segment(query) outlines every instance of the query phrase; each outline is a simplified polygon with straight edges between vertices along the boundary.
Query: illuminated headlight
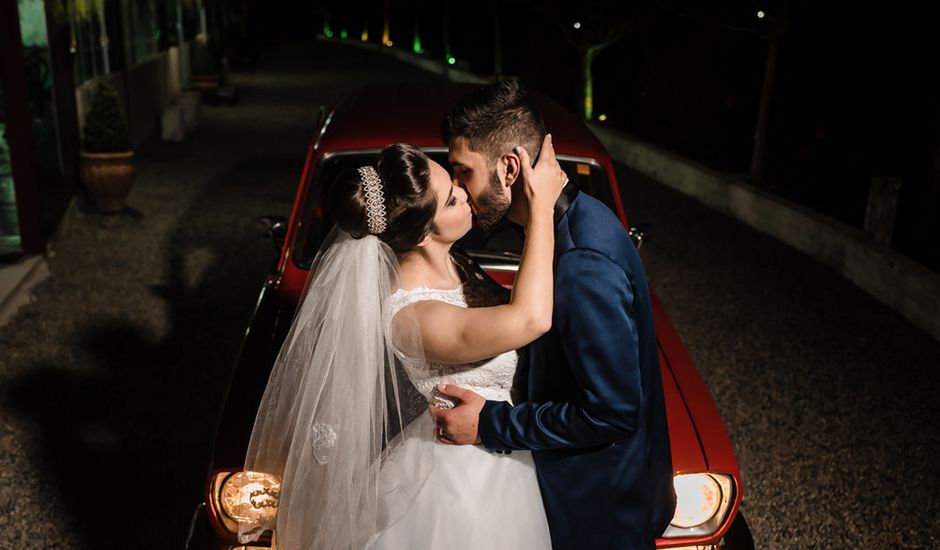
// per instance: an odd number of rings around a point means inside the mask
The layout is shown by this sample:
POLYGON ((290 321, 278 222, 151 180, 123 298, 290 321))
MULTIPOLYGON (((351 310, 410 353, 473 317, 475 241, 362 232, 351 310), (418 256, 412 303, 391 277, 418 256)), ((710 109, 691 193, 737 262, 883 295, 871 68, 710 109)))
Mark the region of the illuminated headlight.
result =
POLYGON ((714 533, 720 528, 726 517, 732 501, 734 487, 732 478, 726 475, 707 473, 677 475, 673 478, 677 501, 675 515, 663 536, 669 538, 699 536, 706 536, 714 533))
POLYGON ((221 523, 231 533, 238 533, 238 524, 257 525, 273 525, 277 511, 280 492, 280 480, 276 476, 259 472, 242 471, 238 472, 224 472, 216 475, 213 479, 210 491, 221 523))

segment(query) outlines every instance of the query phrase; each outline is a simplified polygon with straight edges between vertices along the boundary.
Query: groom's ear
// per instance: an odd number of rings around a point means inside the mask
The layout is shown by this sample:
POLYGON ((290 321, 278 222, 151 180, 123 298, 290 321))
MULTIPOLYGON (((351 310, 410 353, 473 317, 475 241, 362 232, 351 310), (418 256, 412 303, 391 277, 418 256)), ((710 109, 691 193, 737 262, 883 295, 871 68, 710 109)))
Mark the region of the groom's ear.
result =
POLYGON ((505 182, 506 186, 511 187, 519 178, 521 174, 521 165, 519 157, 514 153, 507 153, 501 157, 500 162, 505 168, 505 182))

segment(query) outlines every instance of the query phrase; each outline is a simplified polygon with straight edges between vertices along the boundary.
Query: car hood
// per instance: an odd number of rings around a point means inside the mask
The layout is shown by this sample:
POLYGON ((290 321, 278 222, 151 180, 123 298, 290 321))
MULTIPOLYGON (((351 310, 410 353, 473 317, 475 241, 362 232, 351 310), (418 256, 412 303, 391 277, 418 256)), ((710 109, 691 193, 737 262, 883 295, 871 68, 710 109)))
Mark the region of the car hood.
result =
POLYGON ((673 466, 676 473, 704 472, 727 473, 737 478, 740 474, 731 443, 714 402, 704 382, 699 374, 658 298, 651 291, 653 302, 653 312, 659 350, 673 459, 673 466))

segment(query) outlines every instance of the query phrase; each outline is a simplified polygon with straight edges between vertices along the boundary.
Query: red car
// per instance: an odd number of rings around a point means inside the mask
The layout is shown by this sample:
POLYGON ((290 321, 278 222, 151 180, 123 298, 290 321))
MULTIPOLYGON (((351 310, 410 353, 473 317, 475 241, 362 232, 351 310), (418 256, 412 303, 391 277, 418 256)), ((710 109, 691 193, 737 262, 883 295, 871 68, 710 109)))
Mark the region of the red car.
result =
MULTIPOLYGON (((331 110, 322 112, 314 132, 289 221, 276 217, 263 217, 280 255, 263 287, 231 381, 220 423, 203 501, 196 507, 186 548, 240 549, 236 536, 238 519, 245 514, 274 513, 278 488, 276 479, 241 471, 255 415, 271 369, 291 321, 316 251, 332 225, 322 207, 323 191, 342 170, 371 162, 378 151, 390 143, 403 142, 418 146, 446 168, 448 151, 440 136, 440 119, 470 87, 451 84, 419 84, 366 88, 343 99, 331 110)), ((657 298, 653 295, 654 314, 666 402, 678 504, 675 519, 656 545, 661 548, 754 548, 751 535, 740 509, 743 486, 733 449, 715 404, 657 298)), ((628 229, 611 158, 591 132, 570 114, 543 96, 536 95, 537 104, 551 133, 558 160, 581 188, 606 203, 628 229)), ((489 234, 474 230, 457 244, 472 257, 500 284, 512 286, 522 245, 519 234, 508 225, 489 234)), ((247 548, 268 548, 269 541, 264 539, 247 548)), ((632 228, 633 239, 638 245, 642 235, 632 228)))

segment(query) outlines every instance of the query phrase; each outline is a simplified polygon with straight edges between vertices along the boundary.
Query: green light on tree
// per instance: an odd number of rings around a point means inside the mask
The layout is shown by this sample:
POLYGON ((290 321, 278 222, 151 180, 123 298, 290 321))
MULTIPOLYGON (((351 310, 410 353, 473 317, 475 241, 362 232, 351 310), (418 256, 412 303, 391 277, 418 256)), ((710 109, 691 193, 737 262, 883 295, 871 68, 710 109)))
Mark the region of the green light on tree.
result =
POLYGON ((21 35, 23 46, 31 46, 48 47, 47 28, 44 3, 40 0, 20 0, 18 8, 19 12, 21 35))

